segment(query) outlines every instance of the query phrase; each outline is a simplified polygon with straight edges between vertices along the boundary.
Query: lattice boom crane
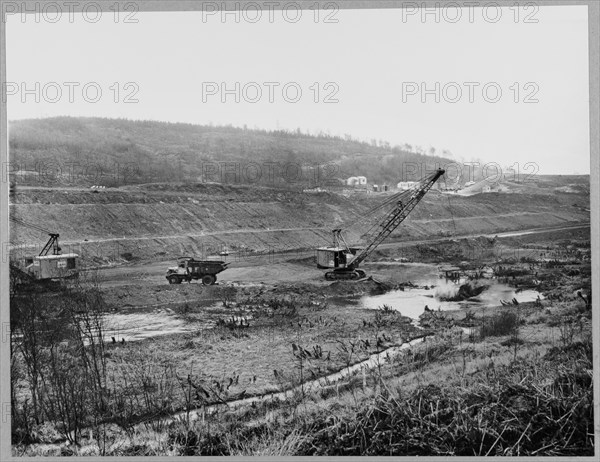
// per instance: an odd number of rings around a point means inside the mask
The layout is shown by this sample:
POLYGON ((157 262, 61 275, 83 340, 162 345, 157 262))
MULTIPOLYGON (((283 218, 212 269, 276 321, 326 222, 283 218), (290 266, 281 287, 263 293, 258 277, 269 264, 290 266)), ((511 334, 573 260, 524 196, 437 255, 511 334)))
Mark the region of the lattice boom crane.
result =
MULTIPOLYGON (((387 213, 373 226, 366 233, 367 245, 363 248, 352 248, 347 245, 342 234, 342 228, 333 229, 334 247, 324 247, 317 249, 317 267, 333 269, 325 274, 325 278, 329 280, 355 280, 365 277, 366 273, 358 267, 406 218, 440 177, 446 172, 442 168, 438 170, 419 181, 416 186, 405 192, 395 195, 391 200, 395 203, 392 209, 387 213)), ((390 198, 382 205, 389 204, 390 198)))

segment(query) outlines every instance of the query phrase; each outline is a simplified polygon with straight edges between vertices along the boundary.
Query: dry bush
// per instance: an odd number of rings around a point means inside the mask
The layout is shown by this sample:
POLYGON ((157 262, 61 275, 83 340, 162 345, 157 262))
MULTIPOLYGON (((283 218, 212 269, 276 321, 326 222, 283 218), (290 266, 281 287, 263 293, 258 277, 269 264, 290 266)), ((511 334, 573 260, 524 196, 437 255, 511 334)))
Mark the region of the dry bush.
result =
POLYGON ((490 337, 510 335, 514 334, 519 327, 520 321, 518 314, 508 311, 503 311, 484 320, 480 330, 480 339, 485 339, 486 337, 490 337))
POLYGON ((364 404, 348 419, 323 416, 310 427, 305 429, 310 438, 304 442, 296 455, 433 455, 437 456, 452 455, 473 456, 496 455, 516 456, 523 455, 593 455, 592 359, 591 340, 571 345, 570 350, 560 349, 560 358, 556 358, 557 352, 535 362, 518 361, 497 370, 493 380, 483 377, 467 389, 448 385, 429 385, 421 387, 408 396, 392 395, 379 395, 375 401, 364 404), (574 366, 556 375, 557 365, 572 361, 574 366))
MULTIPOLYGON (((13 443, 17 444, 28 441, 36 441, 35 428, 46 422, 53 422, 67 440, 75 444, 79 442, 83 427, 91 427, 97 435, 103 434, 102 426, 107 411, 106 360, 104 340, 103 317, 106 309, 94 279, 85 277, 80 280, 64 282, 50 291, 37 291, 35 286, 25 286, 20 288, 11 301, 11 326, 13 334, 11 338, 11 361, 20 364, 25 373, 11 377, 14 390, 19 388, 19 393, 13 393, 13 443)), ((97 438, 102 453, 106 449, 104 437, 97 438)))

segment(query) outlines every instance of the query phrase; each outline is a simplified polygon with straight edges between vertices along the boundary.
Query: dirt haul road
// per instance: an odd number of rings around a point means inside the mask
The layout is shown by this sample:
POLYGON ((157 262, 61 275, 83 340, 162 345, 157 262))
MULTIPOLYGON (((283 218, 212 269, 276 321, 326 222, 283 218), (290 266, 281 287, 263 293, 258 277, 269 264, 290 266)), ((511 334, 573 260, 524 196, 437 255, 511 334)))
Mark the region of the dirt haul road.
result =
MULTIPOLYGON (((313 282, 317 284, 323 284, 323 271, 318 269, 312 264, 298 263, 313 256, 314 250, 297 250, 299 251, 272 253, 261 255, 249 255, 231 254, 220 258, 230 263, 228 269, 217 276, 219 283, 280 283, 313 282)), ((104 287, 115 287, 134 284, 143 286, 147 285, 168 284, 165 275, 167 268, 176 265, 175 259, 152 262, 110 267, 95 268, 98 280, 104 287)), ((589 223, 568 226, 539 228, 485 235, 483 237, 494 238, 513 237, 559 231, 582 229, 589 229, 589 223)), ((482 234, 473 234, 431 239, 383 243, 379 248, 388 249, 408 247, 420 244, 429 244, 445 242, 452 240, 478 237, 482 234)))

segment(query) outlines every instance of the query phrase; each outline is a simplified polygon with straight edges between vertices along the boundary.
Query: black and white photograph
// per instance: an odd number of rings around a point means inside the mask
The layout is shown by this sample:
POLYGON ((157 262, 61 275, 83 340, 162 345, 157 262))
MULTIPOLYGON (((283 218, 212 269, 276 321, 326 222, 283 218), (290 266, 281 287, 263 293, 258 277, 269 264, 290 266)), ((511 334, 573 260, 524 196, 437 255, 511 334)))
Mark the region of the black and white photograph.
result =
POLYGON ((597 460, 600 437, 598 266, 600 143, 599 93, 600 3, 593 1, 152 1, 0 1, 0 150, 2 157, 0 200, 2 259, 0 270, 2 460, 137 458, 198 457, 278 460, 283 457, 485 458, 597 460))

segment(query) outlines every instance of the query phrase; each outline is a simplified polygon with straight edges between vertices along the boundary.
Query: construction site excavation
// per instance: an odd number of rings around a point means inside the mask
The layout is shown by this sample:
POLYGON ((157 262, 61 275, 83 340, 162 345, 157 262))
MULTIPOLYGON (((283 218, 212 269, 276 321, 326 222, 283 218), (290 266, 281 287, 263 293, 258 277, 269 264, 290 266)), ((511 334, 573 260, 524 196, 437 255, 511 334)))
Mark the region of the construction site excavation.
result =
POLYGON ((590 209, 589 175, 546 175, 452 180, 442 158, 406 152, 346 145, 342 139, 276 134, 226 128, 184 126, 105 119, 56 119, 14 122, 10 137, 17 161, 36 157, 34 133, 56 132, 58 140, 110 131, 135 142, 160 131, 168 139, 182 136, 281 144, 298 151, 297 159, 317 148, 326 151, 366 148, 368 159, 359 161, 339 157, 340 169, 315 182, 315 172, 304 168, 304 183, 256 184, 206 176, 202 164, 174 177, 152 176, 143 166, 122 177, 64 179, 57 175, 43 178, 24 166, 11 170, 10 220, 12 434, 14 455, 593 455, 590 209), (424 165, 407 175, 393 157, 424 165), (373 161, 390 166, 362 175, 373 161))

